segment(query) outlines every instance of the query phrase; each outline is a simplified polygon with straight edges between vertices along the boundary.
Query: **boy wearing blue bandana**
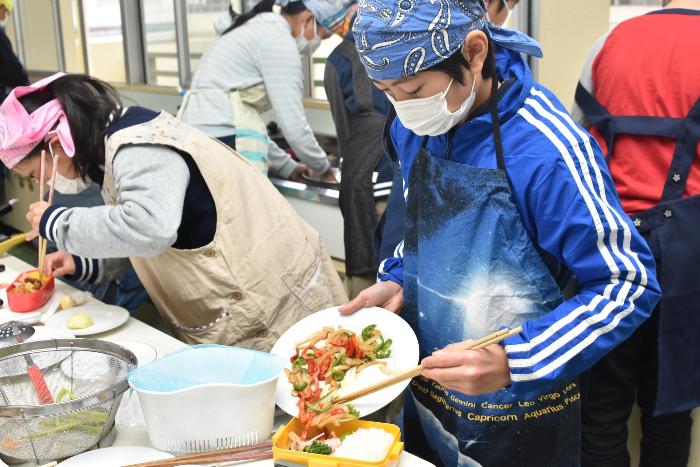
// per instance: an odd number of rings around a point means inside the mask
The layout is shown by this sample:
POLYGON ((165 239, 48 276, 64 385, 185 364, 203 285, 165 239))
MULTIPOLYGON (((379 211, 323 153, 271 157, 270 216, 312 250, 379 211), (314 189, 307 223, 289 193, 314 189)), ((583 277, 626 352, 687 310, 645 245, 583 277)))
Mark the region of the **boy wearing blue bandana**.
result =
POLYGON ((439 465, 460 466, 570 467, 579 465, 580 397, 577 377, 627 337, 649 316, 660 295, 651 251, 622 210, 598 143, 573 121, 555 95, 534 81, 521 53, 541 56, 539 45, 526 35, 487 24, 483 0, 362 0, 353 29, 358 51, 369 76, 395 106, 398 117, 392 128, 392 138, 401 163, 407 207, 405 240, 380 267, 379 281, 340 310, 349 314, 363 306, 377 305, 399 312, 411 325, 420 340, 423 375, 413 380, 405 409, 404 432, 407 449, 439 465), (479 338, 501 328, 523 328, 503 342, 481 350, 457 351, 450 344, 479 338), (581 287, 576 295, 565 297, 562 290, 574 275, 581 287))

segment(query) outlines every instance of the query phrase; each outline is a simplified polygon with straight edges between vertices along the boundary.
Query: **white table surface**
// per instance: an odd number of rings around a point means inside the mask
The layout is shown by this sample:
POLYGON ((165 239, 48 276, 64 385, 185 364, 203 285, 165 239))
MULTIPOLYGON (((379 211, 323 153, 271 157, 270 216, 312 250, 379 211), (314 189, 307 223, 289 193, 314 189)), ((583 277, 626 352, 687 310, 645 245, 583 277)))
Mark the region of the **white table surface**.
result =
MULTIPOLYGON (((126 324, 114 330, 88 337, 92 339, 100 339, 113 342, 122 341, 134 341, 146 343, 155 348, 159 357, 186 346, 184 343, 134 318, 130 318, 126 324)), ((112 446, 134 446, 153 447, 149 441, 145 427, 120 425, 116 424, 116 437, 112 446)), ((0 259, 0 264, 6 265, 6 271, 0 274, 0 283, 12 281, 19 272, 30 270, 32 266, 13 256, 7 255, 0 259)), ((400 467, 427 467, 433 465, 408 453, 403 453, 400 462, 400 467)), ((74 288, 60 281, 56 281, 56 290, 61 293, 68 294, 76 292, 74 288)), ((246 463, 252 467, 270 467, 274 465, 272 460, 246 463)), ((7 321, 8 308, 4 306, 0 311, 0 322, 7 321)), ((18 464, 18 467, 35 467, 33 463, 18 464)))

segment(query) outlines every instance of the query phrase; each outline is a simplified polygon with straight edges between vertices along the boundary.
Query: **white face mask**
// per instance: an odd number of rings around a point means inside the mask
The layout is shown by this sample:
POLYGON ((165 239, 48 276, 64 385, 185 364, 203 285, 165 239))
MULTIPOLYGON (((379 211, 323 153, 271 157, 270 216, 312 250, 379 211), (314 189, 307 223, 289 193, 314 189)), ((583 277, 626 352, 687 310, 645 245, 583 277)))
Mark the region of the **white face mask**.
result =
POLYGON ((4 20, 0 20, 0 28, 5 29, 7 24, 7 16, 4 20))
MULTIPOLYGON (((74 194, 78 194, 82 192, 90 186, 91 182, 87 182, 80 176, 74 179, 68 179, 56 171, 56 176, 54 181, 50 180, 48 181, 49 187, 52 183, 58 193, 67 195, 74 194)), ((49 150, 52 160, 57 160, 53 152, 52 145, 49 143, 49 150)))
POLYGON ((68 195, 73 194, 78 194, 82 192, 88 188, 91 183, 87 182, 80 176, 74 179, 69 179, 58 173, 56 175, 56 179, 54 183, 55 190, 59 193, 68 195))
POLYGON ((302 27, 301 34, 297 37, 295 39, 297 43, 297 47, 300 54, 311 55, 317 50, 321 43, 321 39, 319 35, 318 37, 316 23, 314 20, 314 36, 311 41, 307 40, 304 34, 305 30, 305 23, 302 27))
POLYGON ((450 112, 447 105, 446 96, 452 84, 452 80, 445 91, 430 97, 396 101, 387 93, 388 100, 392 103, 401 122, 405 127, 418 135, 438 136, 446 133, 464 118, 471 110, 476 99, 476 75, 475 77, 470 95, 455 112, 450 112))

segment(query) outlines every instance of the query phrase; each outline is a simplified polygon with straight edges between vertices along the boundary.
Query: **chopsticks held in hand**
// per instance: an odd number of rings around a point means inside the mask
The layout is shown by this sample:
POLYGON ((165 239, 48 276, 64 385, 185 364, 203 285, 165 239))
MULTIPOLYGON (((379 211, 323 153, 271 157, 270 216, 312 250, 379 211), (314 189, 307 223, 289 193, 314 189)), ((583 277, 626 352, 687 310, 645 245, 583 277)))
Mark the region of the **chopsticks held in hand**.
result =
MULTIPOLYGON (((39 252, 38 265, 40 281, 43 282, 44 270, 44 265, 48 244, 47 240, 39 236, 39 252)), ((41 157, 39 191, 39 202, 44 201, 46 179, 45 181, 45 168, 46 152, 42 149, 41 157)), ((48 204, 51 205, 53 202, 55 181, 57 170, 57 156, 54 155, 52 159, 52 171, 51 184, 49 192, 48 204)))
MULTIPOLYGON (((416 367, 398 374, 362 389, 335 399, 333 402, 337 404, 344 404, 381 390, 385 388, 420 375, 423 369, 422 364, 416 367)), ((505 339, 521 332, 522 327, 516 327, 511 330, 507 329, 500 330, 475 341, 465 341, 454 346, 450 351, 478 350, 500 342, 505 339)))
POLYGON ((173 467, 182 465, 197 464, 203 464, 207 465, 242 461, 253 460, 260 460, 272 458, 272 441, 266 441, 259 444, 236 448, 213 451, 202 453, 183 456, 170 459, 166 459, 130 465, 124 467, 173 467))

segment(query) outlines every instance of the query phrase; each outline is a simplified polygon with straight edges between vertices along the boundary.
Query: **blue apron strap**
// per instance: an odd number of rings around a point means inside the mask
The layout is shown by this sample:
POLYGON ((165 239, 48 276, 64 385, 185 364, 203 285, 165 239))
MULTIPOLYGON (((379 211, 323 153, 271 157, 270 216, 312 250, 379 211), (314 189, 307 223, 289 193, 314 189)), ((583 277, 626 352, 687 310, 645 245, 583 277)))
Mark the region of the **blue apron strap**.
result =
POLYGON ((662 201, 668 201, 682 198, 683 194, 685 193, 686 183, 696 151, 697 146, 700 141, 700 99, 699 97, 684 120, 682 120, 682 124, 678 136, 673 158, 662 196, 662 201))
POLYGON ((383 135, 382 142, 385 153, 387 154, 394 164, 398 164, 399 159, 391 138, 391 129, 393 122, 397 115, 393 105, 389 104, 388 107, 383 131, 383 135))
POLYGON ((684 119, 680 118, 662 117, 626 116, 619 116, 612 119, 612 128, 614 133, 613 137, 619 134, 625 134, 642 136, 663 137, 676 139, 680 136, 684 119))
MULTIPOLYGON (((495 75, 492 79, 491 97, 492 101, 491 109, 492 125, 494 136, 494 141, 497 159, 497 165, 500 170, 504 171, 507 176, 507 171, 505 166, 503 149, 500 128, 499 106, 498 85, 498 80, 495 75)), ((510 178, 508 176, 509 181, 510 183, 510 178)))
POLYGON ((594 127, 598 129, 606 143, 607 149, 606 158, 609 162, 609 155, 613 153, 614 139, 614 132, 612 122, 613 117, 603 105, 579 82, 575 94, 575 100, 577 104, 582 110, 587 118, 594 127))
POLYGON ((636 116, 614 116, 579 82, 576 92, 576 101, 592 125, 597 128, 605 140, 608 150, 606 156, 608 163, 613 153, 615 137, 620 134, 663 137, 678 139, 681 134, 684 118, 675 118, 636 116))
POLYGON ((697 145, 700 140, 700 99, 697 100, 685 118, 630 116, 612 116, 604 106, 589 92, 579 82, 576 93, 576 101, 592 125, 598 129, 605 140, 608 147, 606 159, 609 163, 613 153, 615 136, 621 134, 671 138, 677 140, 671 165, 662 196, 662 201, 669 201, 682 198, 686 187, 686 183, 695 154, 697 145))

